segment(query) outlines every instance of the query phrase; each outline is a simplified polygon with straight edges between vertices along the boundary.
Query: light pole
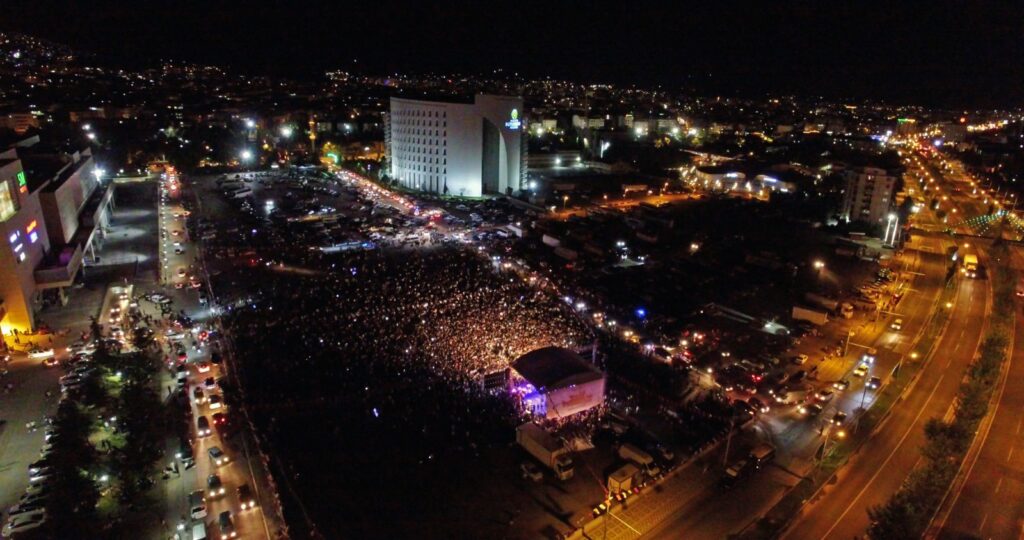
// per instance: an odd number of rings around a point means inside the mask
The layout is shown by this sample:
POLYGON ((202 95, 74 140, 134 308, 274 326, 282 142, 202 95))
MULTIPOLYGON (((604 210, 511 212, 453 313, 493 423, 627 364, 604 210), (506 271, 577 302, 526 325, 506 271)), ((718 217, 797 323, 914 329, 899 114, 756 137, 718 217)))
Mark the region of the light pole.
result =
POLYGON ((820 279, 822 270, 825 266, 825 265, 824 261, 820 260, 815 260, 813 263, 813 267, 815 268, 816 272, 816 276, 819 280, 820 279))
POLYGON ((825 438, 822 445, 821 459, 819 460, 819 464, 824 462, 824 460, 829 451, 828 449, 828 445, 833 429, 837 429, 836 438, 840 440, 845 438, 846 434, 844 429, 834 424, 830 424, 829 429, 825 430, 825 438))
POLYGON ((241 161, 244 163, 248 163, 252 160, 254 156, 252 151, 248 149, 243 149, 240 154, 241 161))
POLYGON ((842 356, 844 357, 847 355, 850 342, 851 338, 856 334, 853 330, 848 330, 846 339, 844 343, 843 354, 842 356))
POLYGON ((863 411, 866 400, 866 395, 869 385, 871 376, 873 369, 874 362, 873 361, 870 363, 868 363, 868 369, 865 375, 865 382, 863 390, 862 395, 860 406, 861 411, 863 411))

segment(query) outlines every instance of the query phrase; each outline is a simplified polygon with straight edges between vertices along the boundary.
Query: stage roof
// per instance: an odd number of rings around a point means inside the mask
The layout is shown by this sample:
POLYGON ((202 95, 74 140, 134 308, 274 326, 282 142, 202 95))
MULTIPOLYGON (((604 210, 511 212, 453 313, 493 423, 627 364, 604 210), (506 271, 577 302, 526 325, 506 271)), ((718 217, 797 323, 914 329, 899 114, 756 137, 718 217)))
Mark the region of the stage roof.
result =
POLYGON ((602 379, 604 375, 601 371, 574 352, 563 348, 551 346, 535 350, 521 356, 512 363, 513 369, 539 390, 551 390, 602 379))

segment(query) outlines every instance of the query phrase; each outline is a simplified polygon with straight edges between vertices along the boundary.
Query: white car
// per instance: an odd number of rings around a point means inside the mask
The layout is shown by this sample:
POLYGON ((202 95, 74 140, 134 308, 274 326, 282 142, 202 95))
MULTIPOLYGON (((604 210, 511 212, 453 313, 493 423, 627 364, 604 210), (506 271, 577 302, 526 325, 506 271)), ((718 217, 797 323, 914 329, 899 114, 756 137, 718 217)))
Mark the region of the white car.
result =
POLYGON ((68 352, 74 355, 80 354, 83 355, 91 355, 96 351, 97 347, 94 341, 90 341, 88 342, 77 342, 68 347, 68 352))
POLYGON ((21 516, 17 516, 11 519, 5 524, 0 533, 4 537, 10 537, 17 534, 37 528, 44 524, 46 520, 45 513, 36 514, 21 516))
POLYGON ((53 357, 55 353, 53 348, 44 349, 38 348, 34 348, 30 350, 29 349, 28 354, 29 358, 36 359, 43 359, 53 357))
POLYGON ((853 375, 857 377, 864 377, 867 373, 869 369, 869 365, 863 362, 853 371, 853 375))
POLYGON ((10 510, 8 514, 9 519, 11 518, 32 516, 45 514, 45 504, 42 502, 35 502, 37 503, 25 504, 21 504, 17 505, 10 510))
POLYGON ((900 317, 892 322, 890 326, 892 330, 897 331, 901 330, 903 322, 903 321, 900 317))

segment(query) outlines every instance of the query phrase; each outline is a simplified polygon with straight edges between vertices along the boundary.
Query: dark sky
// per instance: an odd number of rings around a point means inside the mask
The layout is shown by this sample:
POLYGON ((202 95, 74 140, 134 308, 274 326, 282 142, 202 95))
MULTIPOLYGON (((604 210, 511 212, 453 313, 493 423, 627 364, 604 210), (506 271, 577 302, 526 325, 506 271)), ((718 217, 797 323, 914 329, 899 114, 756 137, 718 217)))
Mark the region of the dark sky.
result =
POLYGON ((735 2, 716 0, 689 2, 486 1, 396 2, 387 0, 250 2, 146 0, 5 0, 0 28, 28 33, 129 61, 171 57, 236 67, 247 71, 297 76, 316 75, 328 67, 351 67, 354 58, 364 73, 423 70, 477 72, 497 68, 582 81, 672 85, 693 84, 703 91, 748 94, 780 92, 848 97, 876 97, 927 104, 1018 106, 1024 98, 1024 1, 845 1, 835 0, 735 2))

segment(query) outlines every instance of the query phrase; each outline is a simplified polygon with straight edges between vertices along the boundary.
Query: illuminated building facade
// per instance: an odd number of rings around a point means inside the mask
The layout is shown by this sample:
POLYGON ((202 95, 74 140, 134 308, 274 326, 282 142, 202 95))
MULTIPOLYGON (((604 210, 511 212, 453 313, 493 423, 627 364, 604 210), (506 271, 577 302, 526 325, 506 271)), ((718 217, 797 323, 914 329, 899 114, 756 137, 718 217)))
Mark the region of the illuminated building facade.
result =
POLYGON ((0 249, 0 296, 3 306, 0 312, 0 328, 9 340, 13 329, 24 332, 36 329, 35 311, 40 307, 42 295, 52 293, 54 301, 66 302, 65 288, 72 285, 81 267, 85 255, 102 235, 109 218, 109 209, 113 191, 101 185, 95 174, 95 166, 90 149, 68 152, 40 145, 38 137, 32 137, 0 151, 0 234, 5 240, 0 249))
POLYGON ((478 95, 469 103, 391 98, 389 113, 384 117, 390 177, 407 188, 444 195, 479 196, 485 193, 505 194, 519 190, 525 177, 523 159, 525 142, 522 136, 525 124, 521 97, 478 95))
POLYGON ((10 157, 14 150, 0 154, 0 234, 5 239, 0 247, 0 295, 4 301, 0 326, 7 335, 12 327, 24 332, 34 328, 33 306, 37 290, 33 271, 43 260, 50 247, 39 197, 39 190, 31 191, 20 160, 10 157))
POLYGON ((877 225, 884 224, 893 208, 897 174, 884 169, 873 167, 855 167, 843 171, 845 182, 844 201, 841 216, 847 222, 861 221, 877 225))

